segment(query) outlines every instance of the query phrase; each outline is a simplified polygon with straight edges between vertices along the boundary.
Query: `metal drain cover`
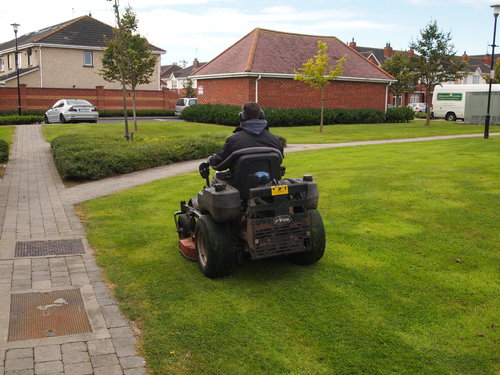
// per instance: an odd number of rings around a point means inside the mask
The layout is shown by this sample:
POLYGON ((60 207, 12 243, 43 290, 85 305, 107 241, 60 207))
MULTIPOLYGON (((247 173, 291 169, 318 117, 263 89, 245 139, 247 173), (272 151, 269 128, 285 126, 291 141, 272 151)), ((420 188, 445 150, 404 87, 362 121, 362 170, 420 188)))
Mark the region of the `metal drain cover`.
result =
POLYGON ((80 254, 84 254, 84 247, 81 239, 68 239, 64 240, 55 240, 33 241, 24 241, 16 242, 14 257, 27 257, 38 256, 59 255, 80 254))
POLYGON ((8 341, 27 340, 91 332, 91 328, 79 288, 66 290, 47 292, 37 292, 17 294, 11 294, 11 303, 9 329, 8 341))

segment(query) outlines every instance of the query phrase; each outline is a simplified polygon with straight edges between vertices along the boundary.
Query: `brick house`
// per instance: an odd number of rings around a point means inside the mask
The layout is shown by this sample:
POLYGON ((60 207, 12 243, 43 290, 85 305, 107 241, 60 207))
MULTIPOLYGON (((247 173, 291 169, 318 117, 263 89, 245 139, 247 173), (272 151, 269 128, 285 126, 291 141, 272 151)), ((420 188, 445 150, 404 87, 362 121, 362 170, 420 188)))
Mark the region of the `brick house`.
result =
MULTIPOLYGON (((461 79, 450 82, 443 82, 443 84, 487 84, 488 82, 485 78, 485 74, 489 73, 490 69, 491 59, 491 55, 480 55, 468 56, 465 51, 460 59, 466 63, 465 72, 465 76, 461 79)), ((391 58, 395 52, 401 52, 408 53, 409 57, 414 55, 413 50, 403 51, 395 51, 388 42, 384 48, 365 47, 357 46, 354 37, 348 45, 378 67, 380 67, 386 60, 391 58)), ((425 102, 426 95, 424 86, 417 85, 413 92, 402 94, 400 104, 405 105, 409 103, 425 102)), ((396 99, 392 94, 388 98, 388 104, 394 104, 396 99)))
POLYGON ((394 78, 368 61, 361 55, 335 37, 306 35, 274 31, 256 28, 205 65, 194 72, 192 77, 197 79, 198 99, 199 104, 223 104, 240 105, 248 101, 255 101, 266 107, 293 108, 307 107, 320 108, 320 93, 305 83, 294 80, 294 69, 300 68, 302 64, 317 54, 317 40, 327 43, 330 66, 343 56, 347 57, 343 73, 326 88, 325 95, 325 108, 370 108, 384 111, 387 107, 388 85, 394 78))
MULTIPOLYGON (((101 61, 106 44, 106 40, 113 39, 113 28, 89 16, 84 16, 18 37, 18 49, 20 84, 35 88, 65 88, 94 89, 98 86, 102 86, 106 89, 118 89, 122 86, 118 83, 108 83, 97 73, 102 67, 101 61)), ((16 87, 15 46, 15 40, 11 40, 0 45, 0 81, 6 87, 16 87)), ((150 44, 150 49, 158 58, 158 63, 152 76, 150 84, 138 86, 138 90, 160 90, 160 55, 166 51, 150 44)))

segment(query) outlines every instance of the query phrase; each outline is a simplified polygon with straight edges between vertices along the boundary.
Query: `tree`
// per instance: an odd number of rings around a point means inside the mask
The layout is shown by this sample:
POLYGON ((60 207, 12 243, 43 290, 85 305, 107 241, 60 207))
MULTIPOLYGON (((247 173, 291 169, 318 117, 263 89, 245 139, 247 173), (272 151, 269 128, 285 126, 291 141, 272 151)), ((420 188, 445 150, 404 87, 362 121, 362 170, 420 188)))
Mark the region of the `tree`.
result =
POLYGON ((184 84, 185 91, 186 89, 185 96, 188 98, 192 98, 196 96, 196 91, 193 86, 193 82, 191 78, 187 78, 184 84))
MULTIPOLYGON (((493 78, 492 83, 495 84, 499 84, 500 82, 500 63, 495 63, 494 68, 493 78)), ((482 75, 484 79, 488 82, 489 82, 490 76, 490 72, 489 72, 482 75)))
POLYGON ((294 71, 295 75, 294 79, 306 83, 313 88, 320 91, 321 99, 320 133, 323 129, 324 115, 324 105, 325 97, 324 93, 325 89, 331 82, 334 79, 342 73, 345 60, 345 56, 339 59, 333 67, 328 66, 328 58, 327 51, 328 47, 325 42, 318 40, 318 53, 312 58, 305 63, 301 64, 304 66, 294 71))
POLYGON ((430 115, 431 93, 435 85, 445 82, 462 78, 464 74, 463 70, 465 66, 465 62, 455 55, 454 46, 451 42, 451 32, 446 33, 440 32, 436 21, 431 21, 424 29, 420 31, 420 38, 416 41, 410 42, 410 48, 415 51, 415 55, 411 59, 413 67, 418 75, 420 82, 426 87, 426 121, 425 126, 430 126, 430 115))
POLYGON ((414 70, 412 70, 410 59, 407 53, 397 51, 390 59, 386 59, 381 68, 398 80, 391 85, 389 87, 391 91, 396 97, 396 106, 398 106, 399 102, 398 100, 401 94, 412 92, 418 81, 418 77, 414 70))
POLYGON ((126 9, 124 15, 120 19, 119 10, 116 2, 114 6, 115 11, 115 15, 118 27, 114 29, 114 38, 108 42, 102 61, 103 67, 100 72, 105 80, 113 82, 117 81, 121 83, 124 100, 125 132, 125 138, 129 140, 128 117, 126 99, 126 87, 128 86, 132 92, 132 98, 134 125, 135 131, 138 131, 136 115, 136 85, 149 83, 157 62, 157 58, 151 53, 147 40, 137 33, 138 24, 137 17, 129 5, 126 9))

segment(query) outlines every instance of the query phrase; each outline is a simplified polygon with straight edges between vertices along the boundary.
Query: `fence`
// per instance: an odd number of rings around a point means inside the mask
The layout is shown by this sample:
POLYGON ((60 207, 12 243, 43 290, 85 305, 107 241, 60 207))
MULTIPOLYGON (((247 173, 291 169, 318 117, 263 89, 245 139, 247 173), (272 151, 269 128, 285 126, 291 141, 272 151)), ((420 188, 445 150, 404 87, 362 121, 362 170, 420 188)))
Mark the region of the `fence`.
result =
MULTIPOLYGON (((52 88, 33 88, 20 84, 21 107, 23 111, 34 110, 45 110, 59 99, 68 98, 76 98, 88 100, 100 110, 118 110, 123 108, 123 101, 122 90, 110 89, 106 89, 102 86, 98 86, 94 89, 76 89, 68 88, 64 89, 52 88)), ((167 110, 175 109, 175 104, 177 100, 185 94, 184 90, 177 90, 163 89, 156 91, 136 91, 136 108, 139 110, 157 109, 158 110, 167 110)), ((18 105, 18 96, 17 87, 11 88, 4 87, 0 89, 0 111, 17 111, 18 105)), ((127 90, 127 107, 132 109, 132 92, 127 90)))

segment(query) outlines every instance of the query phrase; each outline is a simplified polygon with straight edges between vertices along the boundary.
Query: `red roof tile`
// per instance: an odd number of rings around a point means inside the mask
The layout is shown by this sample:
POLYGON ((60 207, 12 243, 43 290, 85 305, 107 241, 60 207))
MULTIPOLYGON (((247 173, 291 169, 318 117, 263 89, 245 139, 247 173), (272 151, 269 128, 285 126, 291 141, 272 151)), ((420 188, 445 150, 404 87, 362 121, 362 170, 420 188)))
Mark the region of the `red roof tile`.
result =
POLYGON ((327 52, 330 58, 330 65, 334 65, 336 61, 345 55, 346 60, 342 77, 347 77, 389 80, 394 78, 369 62, 361 55, 335 37, 306 35, 296 34, 256 28, 197 71, 194 75, 206 75, 240 73, 244 72, 276 74, 294 74, 294 69, 300 68, 303 64, 317 53, 317 41, 321 40, 327 44, 328 48, 327 52))

